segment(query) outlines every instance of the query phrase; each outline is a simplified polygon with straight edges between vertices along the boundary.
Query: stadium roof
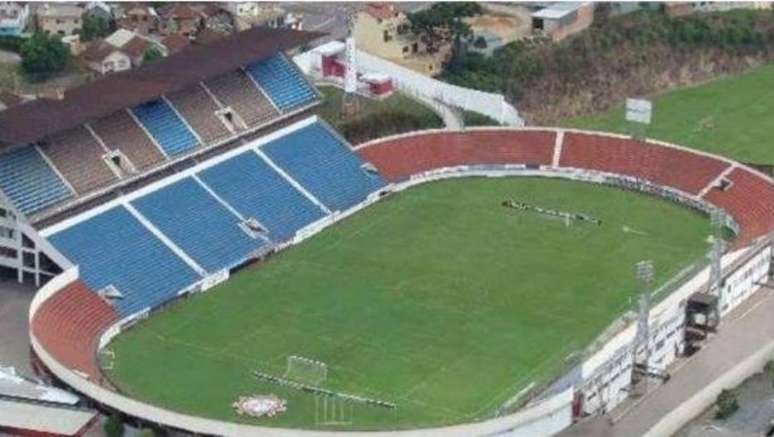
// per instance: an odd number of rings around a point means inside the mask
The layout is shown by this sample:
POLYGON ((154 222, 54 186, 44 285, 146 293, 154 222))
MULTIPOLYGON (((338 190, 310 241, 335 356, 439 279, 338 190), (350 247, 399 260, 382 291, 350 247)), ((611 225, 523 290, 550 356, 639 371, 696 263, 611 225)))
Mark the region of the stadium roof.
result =
POLYGON ((323 35, 322 33, 257 27, 222 38, 207 45, 193 46, 168 57, 129 71, 112 74, 64 92, 63 99, 38 99, 0 112, 0 144, 9 145, 35 142, 47 136, 82 124, 124 108, 140 104, 158 97, 163 94, 176 91, 203 80, 228 72, 248 63, 299 46, 323 35))

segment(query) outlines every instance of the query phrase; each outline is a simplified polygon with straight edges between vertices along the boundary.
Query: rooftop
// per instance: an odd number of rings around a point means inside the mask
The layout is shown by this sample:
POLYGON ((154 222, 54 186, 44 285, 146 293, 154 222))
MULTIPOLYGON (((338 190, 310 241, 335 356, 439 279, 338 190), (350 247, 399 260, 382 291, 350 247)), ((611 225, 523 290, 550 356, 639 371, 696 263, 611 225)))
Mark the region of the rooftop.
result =
POLYGON ((0 113, 0 144, 9 145, 31 143, 58 132, 78 126, 127 107, 131 107, 159 97, 163 94, 178 91, 188 86, 235 69, 250 62, 268 57, 280 51, 288 50, 320 37, 323 33, 256 27, 223 38, 206 45, 198 45, 133 70, 112 74, 66 91, 61 100, 40 99, 10 108, 0 113))
POLYGON ((0 427, 8 427, 23 430, 27 430, 54 435, 75 435, 90 423, 97 416, 94 411, 70 408, 64 408, 50 405, 11 401, 0 398, 0 427))
POLYGON ((392 3, 369 3, 366 9, 366 12, 375 18, 380 19, 390 19, 396 17, 400 14, 400 10, 392 3))
POLYGON ((532 14, 532 17, 553 20, 559 19, 577 10, 586 4, 586 2, 559 2, 551 5, 532 14))
POLYGON ((84 11, 81 7, 70 4, 54 3, 48 4, 48 3, 37 10, 37 15, 45 17, 80 17, 84 11))

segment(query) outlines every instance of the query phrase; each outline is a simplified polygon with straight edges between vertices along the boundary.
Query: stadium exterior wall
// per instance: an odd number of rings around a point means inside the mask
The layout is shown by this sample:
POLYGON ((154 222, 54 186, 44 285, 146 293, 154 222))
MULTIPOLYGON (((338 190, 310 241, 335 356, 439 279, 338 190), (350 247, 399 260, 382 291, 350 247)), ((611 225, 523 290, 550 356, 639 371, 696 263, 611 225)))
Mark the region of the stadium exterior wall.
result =
MULTIPOLYGON (((351 433, 357 435, 389 433, 393 435, 551 435, 572 424, 572 406, 575 395, 580 391, 588 398, 594 395, 608 400, 597 405, 592 402, 585 405, 586 413, 593 413, 602 408, 611 408, 627 396, 622 388, 627 387, 631 378, 630 367, 633 341, 636 335, 636 326, 630 315, 624 315, 587 353, 575 376, 566 380, 564 385, 552 387, 516 413, 482 422, 440 428, 411 431, 387 431, 379 433, 351 433)), ((95 384, 61 365, 48 353, 31 332, 31 345, 45 365, 58 377, 78 391, 102 404, 148 421, 197 433, 225 435, 332 435, 326 432, 290 430, 243 425, 200 418, 170 411, 134 400, 95 384)), ((704 268, 653 307, 649 315, 654 334, 650 342, 655 352, 651 359, 652 365, 663 368, 674 360, 683 347, 682 335, 673 335, 684 322, 684 303, 688 296, 706 286, 709 275, 708 268, 704 268)), ((434 180, 454 177, 485 176, 495 177, 521 175, 526 176, 556 177, 596 183, 609 183, 610 177, 626 180, 626 176, 547 166, 529 169, 522 165, 464 166, 442 169, 416 175, 407 181, 389 186, 383 191, 399 191, 410 186, 434 180)), ((750 277, 750 271, 763 275, 769 274, 769 265, 760 261, 772 258, 770 242, 766 241, 726 255, 723 260, 724 267, 732 270, 729 274, 750 277)), ((296 244, 378 200, 384 193, 374 193, 362 203, 344 212, 338 212, 304 229, 290 244, 296 244)), ((78 277, 77 267, 68 269, 44 286, 36 296, 30 310, 31 321, 41 304, 60 289, 78 277)), ((666 187, 662 191, 648 192, 665 196, 671 200, 683 199, 687 206, 706 211, 710 208, 703 199, 666 187)), ((754 291, 756 280, 738 282, 737 292, 728 305, 738 305, 754 291)), ((106 331, 99 343, 101 348, 123 328, 120 322, 106 331)), ((354 149, 390 140, 380 139, 354 149)))

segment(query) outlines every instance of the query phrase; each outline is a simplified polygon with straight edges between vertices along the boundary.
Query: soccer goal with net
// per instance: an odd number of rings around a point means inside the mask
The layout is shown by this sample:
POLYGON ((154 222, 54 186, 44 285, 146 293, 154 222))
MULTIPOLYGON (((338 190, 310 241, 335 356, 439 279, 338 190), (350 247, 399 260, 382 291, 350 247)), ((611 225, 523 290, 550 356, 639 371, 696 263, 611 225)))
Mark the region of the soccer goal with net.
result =
POLYGON ((312 386, 320 386, 327 378, 327 365, 323 362, 295 355, 287 356, 287 365, 284 377, 289 380, 312 386))

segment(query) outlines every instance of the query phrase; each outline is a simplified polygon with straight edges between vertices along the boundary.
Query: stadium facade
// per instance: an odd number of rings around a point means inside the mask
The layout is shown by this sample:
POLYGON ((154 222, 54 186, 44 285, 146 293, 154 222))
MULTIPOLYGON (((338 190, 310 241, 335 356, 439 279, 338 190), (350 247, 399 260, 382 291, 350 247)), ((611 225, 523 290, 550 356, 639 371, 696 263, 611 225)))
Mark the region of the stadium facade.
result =
POLYGON ((299 431, 257 427, 204 419, 146 404, 116 392, 100 373, 98 351, 123 330, 183 296, 204 291, 227 279, 233 270, 303 240, 384 197, 414 185, 442 178, 536 176, 569 179, 649 193, 709 214, 719 208, 727 212, 726 226, 736 232, 735 246, 726 251, 717 277, 711 265, 701 265, 675 279, 646 313, 647 336, 643 337, 643 316, 625 314, 548 386, 541 387, 520 410, 487 421, 425 431, 421 435, 547 435, 561 430, 581 416, 609 410, 629 396, 633 382, 644 377, 665 377, 669 364, 700 341, 695 336, 719 326, 709 322, 730 312, 769 279, 772 259, 770 233, 774 225, 774 185, 768 177, 737 162, 673 145, 609 134, 550 128, 480 128, 460 132, 426 131, 386 138, 353 147, 309 111, 321 101, 318 93, 282 52, 312 40, 317 34, 285 30, 253 29, 204 47, 193 48, 134 71, 112 75, 67 92, 61 100, 39 100, 0 113, 0 197, 5 237, 0 264, 42 285, 30 308, 30 340, 37 358, 55 378, 97 403, 158 425, 203 434, 232 435, 298 435, 299 431))

